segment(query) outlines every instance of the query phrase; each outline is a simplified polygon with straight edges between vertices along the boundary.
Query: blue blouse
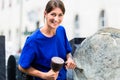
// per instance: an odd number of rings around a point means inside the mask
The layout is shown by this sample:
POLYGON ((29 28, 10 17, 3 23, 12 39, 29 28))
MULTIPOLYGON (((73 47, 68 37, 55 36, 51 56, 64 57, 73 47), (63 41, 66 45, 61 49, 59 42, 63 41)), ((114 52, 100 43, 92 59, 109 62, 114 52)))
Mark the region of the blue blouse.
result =
MULTIPOLYGON (((31 66, 41 71, 46 72, 50 70, 50 68, 51 58, 55 56, 59 56, 60 57, 66 61, 66 56, 68 52, 69 54, 72 50, 67 38, 65 30, 63 26, 59 26, 56 31, 56 34, 55 35, 51 37, 47 37, 43 35, 40 31, 40 29, 38 29, 26 39, 26 41, 21 53, 20 60, 19 58, 19 63, 24 69, 25 67, 25 69, 30 67, 31 66)), ((60 70, 59 75, 57 80, 66 80, 66 70, 64 65, 63 68, 60 70)), ((43 79, 37 78, 34 79, 37 80, 41 80, 43 79)))

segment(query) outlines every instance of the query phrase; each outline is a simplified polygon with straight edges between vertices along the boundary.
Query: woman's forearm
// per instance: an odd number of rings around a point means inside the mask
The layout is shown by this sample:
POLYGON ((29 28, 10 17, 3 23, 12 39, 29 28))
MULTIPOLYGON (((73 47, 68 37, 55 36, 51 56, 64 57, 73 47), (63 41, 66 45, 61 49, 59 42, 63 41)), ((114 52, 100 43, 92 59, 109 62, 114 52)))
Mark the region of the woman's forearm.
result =
POLYGON ((31 67, 27 69, 22 68, 19 64, 18 69, 23 72, 28 74, 29 75, 41 78, 44 78, 44 74, 46 74, 42 72, 32 67, 31 67))
POLYGON ((73 69, 77 66, 76 65, 72 57, 71 53, 68 53, 66 57, 67 59, 66 64, 66 68, 69 69, 73 69))
POLYGON ((72 57, 71 53, 68 53, 66 57, 67 59, 72 58, 72 57))

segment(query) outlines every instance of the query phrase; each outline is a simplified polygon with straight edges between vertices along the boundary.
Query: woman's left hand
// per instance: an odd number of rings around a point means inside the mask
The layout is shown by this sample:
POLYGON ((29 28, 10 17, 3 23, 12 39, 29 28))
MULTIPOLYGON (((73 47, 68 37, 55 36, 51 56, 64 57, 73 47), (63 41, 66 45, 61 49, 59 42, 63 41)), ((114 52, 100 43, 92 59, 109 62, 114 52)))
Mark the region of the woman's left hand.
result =
POLYGON ((72 58, 70 56, 65 63, 66 65, 65 64, 66 69, 75 69, 76 65, 72 58))

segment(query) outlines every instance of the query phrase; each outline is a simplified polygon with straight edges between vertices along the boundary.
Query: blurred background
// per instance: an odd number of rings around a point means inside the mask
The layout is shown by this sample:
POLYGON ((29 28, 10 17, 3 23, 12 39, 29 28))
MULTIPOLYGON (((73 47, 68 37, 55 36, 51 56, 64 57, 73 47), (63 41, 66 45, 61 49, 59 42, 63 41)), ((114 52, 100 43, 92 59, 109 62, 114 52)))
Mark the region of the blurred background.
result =
MULTIPOLYGON (((38 28, 42 27, 44 24, 43 14, 46 3, 50 0, 0 0, 0 34, 1 36, 5 36, 5 55, 6 63, 7 65, 7 61, 10 55, 15 55, 19 57, 21 51, 25 41, 26 37, 28 36, 34 31, 38 28)), ((69 40, 71 40, 75 38, 84 38, 88 37, 92 35, 100 29, 105 27, 109 27, 120 28, 120 0, 61 0, 64 2, 66 10, 66 12, 64 16, 64 21, 63 19, 62 25, 64 25, 69 40)))

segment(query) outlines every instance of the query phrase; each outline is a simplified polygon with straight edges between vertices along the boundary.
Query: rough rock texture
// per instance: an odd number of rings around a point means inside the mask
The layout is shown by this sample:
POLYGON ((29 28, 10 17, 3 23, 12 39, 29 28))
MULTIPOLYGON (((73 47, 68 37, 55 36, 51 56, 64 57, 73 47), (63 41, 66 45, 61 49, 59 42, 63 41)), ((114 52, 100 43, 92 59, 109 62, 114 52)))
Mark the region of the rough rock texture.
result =
POLYGON ((110 28, 104 28, 100 30, 95 34, 90 37, 86 38, 77 48, 73 56, 74 56, 74 59, 77 64, 77 68, 74 71, 74 80, 120 80, 120 30, 118 29, 112 28, 108 27, 110 28))

